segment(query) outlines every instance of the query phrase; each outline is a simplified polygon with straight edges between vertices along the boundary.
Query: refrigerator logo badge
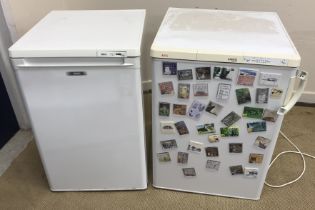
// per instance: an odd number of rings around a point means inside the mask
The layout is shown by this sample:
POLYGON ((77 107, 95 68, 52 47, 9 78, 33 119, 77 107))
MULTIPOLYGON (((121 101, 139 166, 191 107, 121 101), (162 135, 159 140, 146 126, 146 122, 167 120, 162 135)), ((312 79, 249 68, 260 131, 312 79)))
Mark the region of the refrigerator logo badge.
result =
POLYGON ((231 62, 236 63, 237 62, 237 58, 228 58, 228 62, 231 62))
POLYGON ((162 53, 161 56, 164 57, 168 57, 168 54, 162 53))

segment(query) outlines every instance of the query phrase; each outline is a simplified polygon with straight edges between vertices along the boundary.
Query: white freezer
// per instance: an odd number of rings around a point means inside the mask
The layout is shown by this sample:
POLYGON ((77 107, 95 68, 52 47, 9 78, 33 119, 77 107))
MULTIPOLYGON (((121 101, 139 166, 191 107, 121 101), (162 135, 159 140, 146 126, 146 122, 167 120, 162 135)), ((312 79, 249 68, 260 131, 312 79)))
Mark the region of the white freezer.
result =
POLYGON ((259 199, 280 129, 284 114, 294 105, 305 84, 305 72, 298 71, 300 57, 275 13, 245 12, 193 9, 184 9, 170 8, 163 21, 151 48, 153 77, 152 88, 152 96, 153 176, 153 186, 158 188, 249 199, 259 199), (236 112, 241 118, 230 127, 239 127, 239 137, 225 137, 219 136, 219 141, 214 143, 208 142, 208 134, 198 134, 196 126, 208 123, 214 123, 215 133, 220 135, 220 128, 228 127, 220 121, 232 111, 236 112), (250 122, 264 121, 260 119, 241 117, 245 106, 267 109, 278 111, 278 117, 276 122, 266 121, 266 131, 248 133, 246 125, 250 122), (224 106, 216 116, 202 110, 200 119, 193 119, 188 116, 188 109, 195 99, 206 106, 211 101, 224 106), (163 63, 176 63, 178 70, 192 69, 192 78, 187 80, 179 80, 178 75, 163 74, 163 63), (161 122, 165 123, 184 121, 190 134, 182 135, 175 129, 175 133, 169 134, 161 131, 161 122), (237 85, 238 76, 240 69, 248 69, 255 70, 257 74, 252 86, 237 85), (215 79, 213 75, 215 67, 225 67, 234 69, 231 80, 215 79), (232 175, 229 166, 241 165, 243 169, 248 168, 255 168, 258 172, 257 176, 248 177, 243 174, 232 175), (252 101, 238 105, 235 89, 248 88, 252 101), (256 88, 269 88, 268 103, 256 104, 256 88), (231 88, 228 100, 219 100, 217 96, 219 83, 229 84, 231 88), (196 71, 197 67, 211 67, 211 78, 206 80, 197 80, 196 71), (194 96, 193 84, 207 84, 208 96, 194 96), (162 95, 159 86, 160 82, 173 82, 173 94, 162 95), (179 83, 190 85, 189 98, 178 98, 178 87, 179 83), (279 74, 276 83, 259 83, 263 74, 279 74), (271 140, 270 144, 264 149, 254 144, 255 140, 259 135, 271 140), (263 154, 262 164, 249 163, 249 153, 263 154), (186 114, 180 115, 173 113, 173 104, 187 105, 186 114), (159 103, 170 103, 169 116, 160 116, 159 103), (202 144, 200 152, 188 151, 188 145, 191 140, 202 144), (229 143, 242 143, 242 151, 238 153, 230 153, 229 148, 229 143), (205 151, 205 147, 217 147, 219 155, 214 157, 207 157, 205 151), (219 170, 206 168, 207 160, 220 161, 219 170), (170 148, 162 148, 161 141, 172 140, 176 141, 177 147, 170 148), (271 97, 270 93, 272 88, 283 89, 283 94, 277 98, 271 97), (302 79, 297 93, 291 98, 294 80, 302 79), (187 163, 178 163, 178 152, 188 153, 187 163), (185 176, 183 168, 195 168, 195 176, 185 176), (167 152, 171 158, 166 157, 163 161, 159 160, 159 154, 167 152), (267 24, 268 28, 259 28, 267 24))
POLYGON ((146 160, 140 65, 140 47, 145 13, 144 9, 125 11, 55 11, 49 14, 15 44, 9 49, 30 117, 35 138, 51 190, 56 191, 104 190, 124 190, 147 189, 147 183, 146 160))

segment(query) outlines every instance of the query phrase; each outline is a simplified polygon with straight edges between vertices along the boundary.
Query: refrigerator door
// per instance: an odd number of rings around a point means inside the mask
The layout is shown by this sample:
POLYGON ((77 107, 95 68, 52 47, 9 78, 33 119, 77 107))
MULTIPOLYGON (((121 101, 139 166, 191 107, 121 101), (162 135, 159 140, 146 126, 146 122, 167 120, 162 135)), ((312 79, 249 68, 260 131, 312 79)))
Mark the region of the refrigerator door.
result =
POLYGON ((154 187, 184 191, 250 199, 259 199, 261 194, 268 168, 276 143, 283 118, 283 115, 278 115, 276 122, 266 121, 267 130, 259 132, 248 132, 247 123, 264 121, 260 119, 247 118, 242 116, 245 106, 272 110, 277 111, 284 103, 287 96, 287 92, 296 75, 296 68, 262 66, 264 65, 253 65, 194 61, 163 59, 153 59, 153 96, 152 124, 153 134, 153 183, 154 187), (187 111, 195 99, 206 106, 211 101, 219 104, 224 107, 216 115, 203 111, 199 119, 193 119, 186 115, 176 115, 173 104, 187 105, 187 111), (233 137, 220 137, 220 128, 228 127, 221 120, 233 111, 241 117, 232 127, 239 127, 239 136, 233 137), (177 64, 177 69, 191 69, 193 78, 186 80, 178 80, 177 75, 163 75, 163 62, 172 62, 177 64), (176 131, 172 134, 161 133, 161 123, 173 123, 184 121, 190 134, 181 135, 176 131), (253 86, 246 86, 237 84, 238 76, 240 69, 251 69, 257 72, 253 86), (219 134, 219 142, 210 143, 208 139, 209 134, 198 134, 197 126, 214 123, 215 134, 219 134), (231 75, 231 80, 217 78, 213 77, 214 67, 225 67, 234 69, 234 74, 231 75), (243 170, 253 168, 258 172, 257 176, 235 175, 231 175, 230 166, 242 165, 243 170), (218 87, 220 83, 230 85, 230 93, 228 99, 224 101, 217 99, 218 87), (196 67, 211 67, 211 79, 201 80, 196 79, 196 67), (237 100, 236 89, 248 88, 251 100, 239 105, 237 100), (174 94, 168 95, 161 95, 159 83, 169 81, 173 83, 174 94), (256 94, 257 88, 268 88, 267 103, 256 103, 256 94), (194 96, 194 84, 207 84, 208 96, 194 96), (190 95, 187 99, 179 98, 179 83, 190 84, 190 95), (160 116, 159 102, 170 103, 170 116, 160 116), (262 136, 271 140, 269 145, 264 149, 256 145, 255 141, 258 136, 262 136), (249 157, 251 153, 263 155, 262 163, 249 163, 249 157), (218 147, 218 156, 207 157, 205 147, 218 147), (262 75, 277 74, 277 81, 260 82, 262 75), (161 141, 175 139, 177 144, 172 149, 162 146, 161 141), (234 143, 242 143, 242 149, 240 153, 231 152, 229 146, 234 143), (188 153, 188 163, 179 163, 178 156, 179 151, 188 153), (207 169, 207 161, 220 161, 218 169, 207 169), (201 147, 200 152, 187 151, 190 141, 198 142, 192 146, 201 147), (195 176, 184 176, 183 168, 195 168, 195 176), (276 97, 269 97, 273 88, 281 89, 283 94, 276 97), (170 158, 159 160, 160 153, 169 152, 170 158))
POLYGON ((103 190, 122 190, 145 189, 147 184, 145 153, 145 142, 143 118, 142 96, 139 58, 129 59, 116 58, 90 59, 34 58, 13 59, 21 87, 31 120, 36 141, 50 186, 52 191, 103 190))

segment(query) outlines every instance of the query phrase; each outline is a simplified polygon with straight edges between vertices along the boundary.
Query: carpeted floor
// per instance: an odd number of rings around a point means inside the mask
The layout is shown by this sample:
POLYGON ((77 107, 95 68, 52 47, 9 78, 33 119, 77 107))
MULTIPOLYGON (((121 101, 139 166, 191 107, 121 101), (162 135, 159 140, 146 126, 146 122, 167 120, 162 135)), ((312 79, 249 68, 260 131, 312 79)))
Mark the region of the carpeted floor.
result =
MULTIPOLYGON (((8 170, 0 178, 0 209, 230 209, 315 209, 315 160, 307 158, 307 169, 305 175, 299 182, 281 189, 273 189, 265 186, 260 201, 255 201, 229 198, 180 192, 156 189, 149 184, 148 190, 142 191, 114 192, 51 192, 48 187, 46 179, 36 147, 33 140, 22 154, 16 159, 8 170)), ((304 152, 315 154, 315 108, 307 107, 295 107, 285 118, 282 129, 300 148, 304 152)), ((267 178, 270 183, 282 183, 296 176, 298 172, 302 169, 300 157, 293 155, 289 155, 280 159, 270 171, 267 178)), ((275 153, 292 148, 281 138, 279 138, 275 153)), ((148 139, 150 139, 150 126, 148 123, 147 128, 148 139)), ((150 110, 146 110, 146 117, 149 118, 150 110)), ((149 180, 151 183, 152 177, 150 173, 149 180)), ((148 148, 152 145, 148 144, 148 148)))

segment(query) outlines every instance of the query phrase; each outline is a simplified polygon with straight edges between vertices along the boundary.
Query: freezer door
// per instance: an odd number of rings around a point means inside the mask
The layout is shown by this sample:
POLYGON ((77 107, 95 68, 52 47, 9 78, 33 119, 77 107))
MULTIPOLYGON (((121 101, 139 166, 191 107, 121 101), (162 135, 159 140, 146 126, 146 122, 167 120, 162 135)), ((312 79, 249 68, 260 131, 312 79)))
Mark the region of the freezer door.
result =
POLYGON ((70 59, 52 60, 26 59, 22 62, 15 61, 17 73, 31 120, 36 141, 48 179, 51 189, 55 191, 98 190, 122 190, 143 189, 147 187, 143 115, 141 81, 139 65, 139 57, 121 62, 117 59, 110 62, 106 59, 97 62, 93 59, 81 60, 79 65, 70 59))
POLYGON ((245 106, 276 111, 285 104, 285 99, 290 96, 288 91, 296 75, 296 68, 274 67, 259 65, 249 65, 226 63, 218 63, 182 60, 158 59, 153 59, 152 107, 153 185, 160 188, 233 197, 252 199, 259 199, 272 155, 274 150, 284 115, 279 115, 276 122, 266 121, 266 131, 252 132, 247 127, 247 123, 260 122, 264 121, 259 116, 255 119, 242 116, 245 106), (195 99, 206 106, 211 101, 222 106, 212 113, 203 111, 199 119, 188 117, 189 108, 195 99), (239 135, 231 137, 220 137, 221 129, 227 127, 222 121, 232 111, 238 114, 241 118, 230 126, 239 128, 239 135), (162 123, 170 123, 170 121, 174 123, 184 121, 190 133, 182 136, 176 131, 172 133, 161 130, 162 123), (232 175, 230 167, 242 164, 242 168, 259 170, 257 176, 232 175), (172 81, 173 85, 173 94, 161 94, 159 83, 172 81), (237 81, 241 69, 248 69, 255 70, 256 74, 254 81, 249 77, 240 77, 239 85, 237 81), (178 70, 191 70, 192 75, 184 75, 187 80, 179 80, 177 75, 170 70, 176 65, 178 70), (255 142, 258 135, 271 140, 270 144, 264 149, 255 142), (208 134, 202 134, 203 130, 197 131, 198 126, 213 123, 214 129, 208 134), (263 154, 262 163, 254 163, 249 161, 250 153, 263 154), (175 139, 177 145, 170 149, 166 146, 162 146, 162 141, 175 139), (192 146, 201 146, 200 152, 188 150, 188 146, 191 141, 200 143, 192 146), (226 100, 220 100, 217 96, 222 96, 228 91, 218 88, 222 84, 230 90, 226 100), (195 168, 195 176, 185 176, 183 168, 195 168), (197 74, 196 69, 200 67, 206 67, 211 69, 211 74, 201 73, 197 74), (165 116, 165 109, 159 107, 160 102, 169 104, 169 116, 165 116), (180 113, 174 104, 186 105, 186 112, 180 113), (214 133, 219 136, 219 141, 209 140, 208 136, 214 133), (179 156, 179 152, 188 153, 188 161, 182 161, 184 156, 179 156), (218 152, 207 152, 206 147, 218 148, 218 152), (169 153, 170 161, 166 158, 159 159, 165 152, 169 153), (242 150, 233 149, 235 144, 242 144, 242 150), (282 92, 282 94, 271 94, 274 88, 282 92), (244 90, 244 95, 238 98, 237 94, 244 90), (230 71, 229 75, 225 70, 218 68, 223 67, 230 71), (248 84, 252 81, 252 85, 246 86, 241 84, 248 84), (250 95, 250 101, 245 91, 250 95), (203 89, 197 87, 202 84, 203 89), (180 85, 184 86, 189 88, 181 88, 180 85), (164 75, 163 72, 163 62, 164 64, 164 75), (168 72, 165 66, 169 67, 168 72), (217 164, 217 168, 212 167, 217 164), (272 80, 269 78, 277 78, 272 80))

